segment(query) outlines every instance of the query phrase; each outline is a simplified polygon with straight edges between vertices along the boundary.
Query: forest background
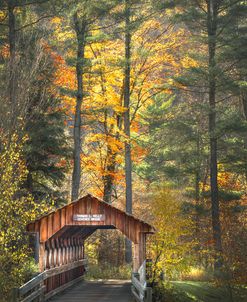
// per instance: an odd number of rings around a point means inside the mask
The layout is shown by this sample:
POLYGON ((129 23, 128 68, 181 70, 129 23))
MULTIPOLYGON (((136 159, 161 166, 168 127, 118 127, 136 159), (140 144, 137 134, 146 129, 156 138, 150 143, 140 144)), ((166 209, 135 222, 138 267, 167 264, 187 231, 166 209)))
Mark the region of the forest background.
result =
MULTIPOLYGON (((246 2, 233 0, 154 1, 144 0, 68 0, 0 0, 0 223, 0 296, 7 297, 11 288, 26 281, 35 270, 35 266, 31 261, 29 244, 25 232, 26 223, 44 213, 78 198, 88 192, 153 224, 157 231, 148 244, 148 257, 153 260, 152 284, 159 284, 162 275, 167 280, 208 280, 240 286, 247 283, 247 216, 247 120, 246 61, 246 2)), ((99 232, 86 243, 90 261, 97 266, 102 274, 110 267, 114 267, 114 274, 126 276, 131 259, 131 243, 118 233, 99 232)))

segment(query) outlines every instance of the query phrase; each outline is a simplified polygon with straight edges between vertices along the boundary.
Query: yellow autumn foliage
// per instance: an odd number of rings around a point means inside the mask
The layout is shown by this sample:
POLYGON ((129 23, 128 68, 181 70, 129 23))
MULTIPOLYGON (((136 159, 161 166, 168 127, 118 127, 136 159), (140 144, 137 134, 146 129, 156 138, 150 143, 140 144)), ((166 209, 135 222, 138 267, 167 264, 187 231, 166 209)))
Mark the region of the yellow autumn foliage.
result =
MULTIPOLYGON (((104 183, 104 175, 113 175, 113 171, 109 171, 109 166, 114 166, 114 175, 113 179, 114 185, 119 185, 122 178, 117 176, 123 172, 124 154, 123 150, 125 142, 129 141, 132 146, 132 158, 135 163, 139 162, 146 153, 140 143, 139 137, 145 130, 143 117, 147 107, 155 101, 155 96, 159 94, 171 94, 174 85, 173 76, 180 74, 182 68, 195 64, 187 57, 182 59, 177 55, 184 46, 184 31, 169 24, 165 24, 162 15, 146 19, 140 27, 133 31, 132 36, 131 62, 130 83, 130 99, 131 139, 127 139, 123 127, 123 115, 126 110, 123 105, 124 63, 124 40, 120 35, 114 39, 110 36, 104 35, 104 31, 100 30, 100 26, 90 31, 90 42, 86 43, 85 50, 85 63, 83 78, 83 88, 84 92, 82 114, 82 118, 85 123, 83 127, 85 145, 83 149, 82 164, 86 179, 93 179, 90 186, 103 189, 104 183), (93 168, 93 173, 89 171, 93 168)), ((59 61, 56 77, 56 84, 61 87, 61 95, 64 107, 72 121, 75 109, 76 74, 75 69, 76 48, 70 47, 63 55, 63 59, 59 61)), ((53 22, 56 38, 60 43, 64 43, 64 35, 69 41, 74 34, 74 30, 67 24, 60 25, 57 19, 53 22)), ((96 192, 93 188, 92 193, 96 192)), ((118 187, 124 188, 122 185, 118 187)))
POLYGON ((7 297, 11 288, 18 286, 25 280, 27 268, 29 262, 30 252, 28 238, 26 235, 26 227, 27 223, 35 219, 39 215, 50 209, 48 209, 45 203, 36 204, 30 194, 23 189, 23 184, 26 180, 27 174, 27 169, 22 154, 22 148, 24 140, 19 140, 17 135, 13 135, 10 144, 2 142, 1 146, 0 161, 0 244, 0 302, 2 297, 7 298, 2 301, 9 301, 7 297))
POLYGON ((191 218, 182 214, 181 209, 182 202, 181 197, 177 192, 167 188, 157 189, 157 193, 154 194, 151 208, 153 212, 154 222, 153 223, 156 229, 156 233, 152 238, 149 247, 149 255, 154 262, 153 271, 153 279, 157 280, 161 272, 165 273, 165 278, 168 279, 177 275, 177 274, 187 270, 191 260, 190 251, 194 243, 192 242, 191 237, 193 230, 193 222, 191 218))

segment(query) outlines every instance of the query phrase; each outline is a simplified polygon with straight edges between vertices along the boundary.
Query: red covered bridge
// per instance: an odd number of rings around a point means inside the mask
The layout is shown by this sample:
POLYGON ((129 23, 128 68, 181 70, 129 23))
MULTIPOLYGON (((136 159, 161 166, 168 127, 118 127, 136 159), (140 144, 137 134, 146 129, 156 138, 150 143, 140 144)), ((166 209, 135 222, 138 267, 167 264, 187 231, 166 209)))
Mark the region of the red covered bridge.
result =
MULTIPOLYGON (((146 255, 146 238, 148 234, 152 234, 155 231, 151 225, 91 195, 87 195, 30 223, 27 227, 28 232, 36 234, 35 258, 39 263, 40 274, 18 289, 13 289, 13 301, 31 302, 32 301, 46 301, 58 293, 63 300, 55 300, 58 301, 101 301, 99 300, 93 300, 85 296, 87 292, 87 288, 92 290, 92 283, 79 283, 85 273, 87 264, 84 252, 84 243, 86 239, 98 229, 118 229, 128 238, 132 241, 134 246, 132 288, 132 293, 137 301, 151 301, 150 290, 138 276, 138 269, 145 270, 144 266, 146 255), (77 293, 79 299, 73 300, 73 295, 68 292, 65 295, 60 293, 76 283, 78 283, 79 288, 83 288, 81 295, 77 293), (69 300, 64 300, 66 295, 69 295, 69 300)), ((123 298, 123 294, 119 288, 119 298, 123 298)), ((116 296, 117 292, 114 291, 114 299, 119 300, 116 296)), ((115 301, 110 298, 103 301, 115 301)), ((112 286, 108 283, 108 290, 112 286)), ((99 290, 99 283, 95 289, 99 290)), ((124 283, 123 287, 129 288, 124 283)), ((104 292, 107 287, 103 287, 104 292)), ((129 292, 125 292, 129 297, 129 292)), ((98 293, 99 297, 103 294, 98 293)))

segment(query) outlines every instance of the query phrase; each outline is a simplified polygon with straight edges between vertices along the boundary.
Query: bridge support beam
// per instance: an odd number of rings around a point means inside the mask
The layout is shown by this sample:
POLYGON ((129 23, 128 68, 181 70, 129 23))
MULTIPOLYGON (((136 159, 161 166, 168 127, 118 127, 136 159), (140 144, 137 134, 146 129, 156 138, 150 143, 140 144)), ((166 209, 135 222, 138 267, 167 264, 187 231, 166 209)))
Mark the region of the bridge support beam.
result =
POLYGON ((45 270, 45 261, 46 263, 45 258, 46 255, 45 250, 45 243, 39 243, 39 271, 42 272, 45 270))
POLYGON ((137 273, 138 271, 138 270, 146 258, 146 237, 145 233, 140 232, 139 235, 139 242, 134 244, 133 264, 133 272, 137 273))

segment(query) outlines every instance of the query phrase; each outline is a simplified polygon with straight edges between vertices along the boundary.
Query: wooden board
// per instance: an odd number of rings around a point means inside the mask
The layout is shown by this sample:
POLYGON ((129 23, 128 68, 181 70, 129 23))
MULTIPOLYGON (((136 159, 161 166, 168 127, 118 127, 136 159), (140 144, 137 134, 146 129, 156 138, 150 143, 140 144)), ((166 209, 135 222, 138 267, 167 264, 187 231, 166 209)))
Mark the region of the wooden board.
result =
POLYGON ((141 231, 145 233, 153 233, 154 231, 153 227, 147 223, 112 206, 97 198, 90 195, 84 197, 53 212, 46 216, 42 217, 34 222, 30 223, 27 227, 27 230, 31 232, 38 231, 40 235, 40 242, 45 242, 57 234, 60 238, 60 232, 66 228, 66 236, 63 233, 63 237, 81 237, 80 236, 79 228, 75 229, 71 227, 84 227, 88 226, 95 227, 107 226, 110 228, 114 227, 118 229, 134 243, 138 243, 140 238, 139 234, 141 231), (99 219, 95 218, 99 217, 99 219))

